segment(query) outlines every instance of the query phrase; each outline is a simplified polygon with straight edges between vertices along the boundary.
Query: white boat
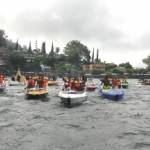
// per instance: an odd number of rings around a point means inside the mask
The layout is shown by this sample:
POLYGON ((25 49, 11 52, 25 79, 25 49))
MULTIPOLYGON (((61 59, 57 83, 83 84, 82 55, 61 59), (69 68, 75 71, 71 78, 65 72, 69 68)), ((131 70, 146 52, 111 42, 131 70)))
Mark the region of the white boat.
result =
POLYGON ((8 82, 9 86, 25 86, 26 84, 26 80, 25 76, 21 75, 20 69, 19 68, 14 78, 14 80, 9 80, 8 82))
POLYGON ((94 91, 98 88, 94 81, 91 79, 89 79, 86 84, 86 87, 87 91, 94 91))
POLYGON ((80 91, 72 90, 68 88, 66 89, 67 88, 63 88, 59 91, 58 95, 61 99, 62 103, 63 103, 68 107, 70 107, 75 104, 79 104, 87 100, 87 95, 86 90, 82 91, 80 91))
POLYGON ((10 80, 9 82, 8 80, 8 85, 11 86, 25 86, 27 84, 23 82, 14 81, 10 80))
POLYGON ((5 83, 1 83, 0 86, 0 92, 4 92, 4 91, 6 88, 6 83, 4 82, 5 83))

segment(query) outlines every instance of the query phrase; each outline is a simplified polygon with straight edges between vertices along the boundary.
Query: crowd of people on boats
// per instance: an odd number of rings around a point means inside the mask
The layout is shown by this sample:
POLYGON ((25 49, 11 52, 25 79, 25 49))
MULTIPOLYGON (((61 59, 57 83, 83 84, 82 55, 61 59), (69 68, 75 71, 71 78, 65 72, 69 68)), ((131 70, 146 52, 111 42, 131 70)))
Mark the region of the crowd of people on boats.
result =
POLYGON ((103 89, 118 88, 120 89, 121 88, 123 84, 128 84, 128 82, 126 78, 121 79, 118 77, 113 77, 105 76, 105 77, 102 81, 101 79, 101 84, 103 88, 103 89))
POLYGON ((87 79, 84 75, 81 77, 63 77, 64 85, 64 90, 69 89, 73 90, 82 91, 85 89, 85 84, 87 80, 87 79))
POLYGON ((48 78, 46 76, 42 75, 34 75, 36 76, 32 75, 28 75, 30 76, 26 76, 27 83, 27 87, 28 89, 33 88, 46 88, 48 84, 48 78))

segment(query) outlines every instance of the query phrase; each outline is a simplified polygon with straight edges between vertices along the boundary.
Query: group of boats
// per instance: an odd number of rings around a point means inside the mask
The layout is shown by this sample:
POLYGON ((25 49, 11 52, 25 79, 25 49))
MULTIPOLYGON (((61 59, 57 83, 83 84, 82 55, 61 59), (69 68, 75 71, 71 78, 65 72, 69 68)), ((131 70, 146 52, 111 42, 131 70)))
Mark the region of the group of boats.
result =
MULTIPOLYGON (((121 87, 113 87, 105 88, 102 81, 100 81, 99 85, 96 84, 93 79, 89 79, 85 82, 78 80, 80 84, 81 87, 79 88, 75 88, 75 82, 74 82, 73 81, 71 86, 68 86, 68 82, 66 87, 66 82, 64 81, 58 93, 58 97, 60 97, 62 103, 64 103, 67 107, 71 107, 72 105, 86 101, 88 96, 87 93, 88 92, 98 91, 98 95, 107 99, 113 100, 117 101, 123 99, 125 90, 124 89, 128 88, 128 82, 123 82, 121 83, 121 87)), ((28 99, 31 98, 42 98, 47 96, 48 94, 48 86, 55 86, 59 84, 60 83, 56 80, 47 80, 47 84, 43 87, 38 86, 28 87, 27 84, 26 78, 22 75, 21 74, 19 69, 14 80, 11 80, 0 83, 0 90, 1 92, 5 90, 6 89, 6 85, 13 86, 23 86, 25 90, 25 94, 28 99), (18 77, 19 75, 19 79, 18 77)), ((1 78, 0 76, 0 80, 1 82, 1 78)))
POLYGON ((150 85, 150 79, 141 79, 138 81, 144 85, 150 85))
POLYGON ((96 90, 97 89, 99 96, 100 96, 107 99, 112 100, 118 101, 119 100, 123 99, 125 92, 125 90, 123 90, 128 88, 128 81, 122 82, 121 87, 114 87, 104 88, 104 86, 101 81, 99 85, 96 85, 94 81, 91 79, 90 79, 86 82, 84 90, 80 91, 75 90, 70 88, 65 88, 65 85, 62 86, 60 91, 59 91, 58 95, 61 99, 61 100, 65 105, 70 107, 71 105, 75 103, 79 103, 83 102, 87 100, 87 91, 89 91, 91 92, 96 90))

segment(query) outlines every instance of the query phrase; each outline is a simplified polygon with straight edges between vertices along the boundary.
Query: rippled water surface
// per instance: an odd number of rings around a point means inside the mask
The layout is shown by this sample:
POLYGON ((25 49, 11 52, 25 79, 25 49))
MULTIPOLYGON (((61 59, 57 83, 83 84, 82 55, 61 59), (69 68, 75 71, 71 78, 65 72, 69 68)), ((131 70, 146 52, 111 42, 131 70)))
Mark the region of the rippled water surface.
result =
POLYGON ((0 94, 0 150, 128 150, 132 149, 145 150, 150 150, 150 86, 141 85, 137 80, 129 80, 129 88, 125 92, 125 96, 123 100, 119 102, 112 101, 99 97, 98 92, 88 92, 88 100, 81 105, 69 109, 64 107, 60 102, 60 98, 57 97, 59 89, 59 86, 49 87, 49 94, 46 100, 25 100, 24 87, 7 87, 6 93, 0 94))

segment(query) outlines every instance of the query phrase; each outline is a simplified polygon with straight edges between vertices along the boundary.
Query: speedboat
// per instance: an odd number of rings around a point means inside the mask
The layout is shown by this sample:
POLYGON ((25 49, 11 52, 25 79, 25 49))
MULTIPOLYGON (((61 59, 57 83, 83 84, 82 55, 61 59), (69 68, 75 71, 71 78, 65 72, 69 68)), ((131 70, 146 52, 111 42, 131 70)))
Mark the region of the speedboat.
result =
POLYGON ((0 92, 4 92, 5 88, 6 90, 6 86, 5 81, 4 83, 0 83, 0 92))
POLYGON ((88 80, 86 86, 86 90, 89 91, 94 91, 98 88, 97 87, 94 81, 92 80, 88 80))
POLYGON ((23 82, 14 81, 10 80, 12 81, 8 81, 8 85, 11 86, 25 86, 27 84, 23 82))
POLYGON ((87 100, 87 96, 86 89, 85 89, 82 91, 73 90, 69 88, 65 88, 64 85, 59 92, 58 95, 59 98, 60 96, 62 103, 63 103, 68 107, 70 107, 75 104, 80 104, 87 100))
POLYGON ((143 82, 144 85, 150 85, 150 80, 148 79, 144 79, 143 82))

